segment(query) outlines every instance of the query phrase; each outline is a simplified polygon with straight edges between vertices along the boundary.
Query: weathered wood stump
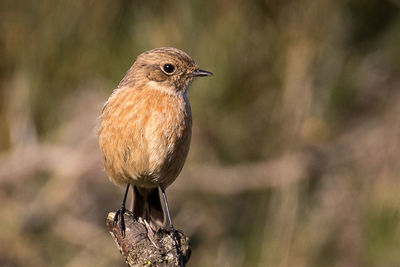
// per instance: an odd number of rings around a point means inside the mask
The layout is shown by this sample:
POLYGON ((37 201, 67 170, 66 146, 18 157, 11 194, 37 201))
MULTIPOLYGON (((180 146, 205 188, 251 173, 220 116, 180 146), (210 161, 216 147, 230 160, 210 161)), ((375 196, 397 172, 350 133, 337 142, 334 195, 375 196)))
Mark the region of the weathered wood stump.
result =
POLYGON ((136 220, 131 212, 127 211, 124 216, 126 226, 125 237, 123 237, 119 227, 119 224, 114 222, 114 218, 115 212, 109 212, 106 223, 108 230, 118 247, 122 255, 125 259, 128 265, 132 267, 135 266, 185 266, 191 255, 191 249, 189 239, 179 230, 172 231, 161 229, 154 231, 146 221, 140 218, 136 220))

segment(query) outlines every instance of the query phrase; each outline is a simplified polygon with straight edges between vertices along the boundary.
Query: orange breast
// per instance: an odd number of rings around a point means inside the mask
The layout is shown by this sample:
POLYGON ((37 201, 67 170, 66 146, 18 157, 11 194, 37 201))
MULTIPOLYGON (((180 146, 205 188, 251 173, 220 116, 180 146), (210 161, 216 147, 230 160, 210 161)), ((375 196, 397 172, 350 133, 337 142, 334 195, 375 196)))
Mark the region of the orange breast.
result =
POLYGON ((148 88, 138 90, 130 89, 118 89, 114 91, 104 109, 99 132, 99 142, 108 175, 113 182, 121 184, 132 183, 144 187, 167 186, 175 180, 182 168, 189 150, 191 134, 191 114, 189 102, 185 94, 170 95, 162 91, 148 88))

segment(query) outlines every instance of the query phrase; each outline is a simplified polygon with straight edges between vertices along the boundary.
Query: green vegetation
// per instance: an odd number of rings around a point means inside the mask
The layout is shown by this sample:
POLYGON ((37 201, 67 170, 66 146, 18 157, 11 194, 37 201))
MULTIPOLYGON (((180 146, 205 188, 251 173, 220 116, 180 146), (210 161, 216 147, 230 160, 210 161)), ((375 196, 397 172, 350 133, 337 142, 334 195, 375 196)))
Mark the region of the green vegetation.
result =
POLYGON ((400 2, 395 0, 255 1, 232 0, 156 1, 105 1, 1 0, 0 5, 0 230, 0 266, 125 266, 104 226, 107 212, 118 208, 124 190, 107 182, 96 140, 96 124, 102 105, 140 52, 162 46, 173 46, 188 52, 201 67, 214 73, 214 78, 195 81, 190 92, 194 123, 194 132, 190 155, 182 174, 168 190, 176 226, 192 238, 193 250, 190 266, 400 266, 400 163, 399 121, 400 93, 400 2))

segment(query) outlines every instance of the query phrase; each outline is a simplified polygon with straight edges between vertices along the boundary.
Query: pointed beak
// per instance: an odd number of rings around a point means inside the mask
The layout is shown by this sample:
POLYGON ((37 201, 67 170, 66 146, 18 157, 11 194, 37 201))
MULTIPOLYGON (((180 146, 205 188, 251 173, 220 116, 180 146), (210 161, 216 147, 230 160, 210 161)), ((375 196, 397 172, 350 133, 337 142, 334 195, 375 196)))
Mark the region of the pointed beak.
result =
POLYGON ((196 70, 192 73, 190 74, 192 78, 193 77, 200 77, 213 76, 213 72, 212 74, 211 72, 199 69, 196 70))

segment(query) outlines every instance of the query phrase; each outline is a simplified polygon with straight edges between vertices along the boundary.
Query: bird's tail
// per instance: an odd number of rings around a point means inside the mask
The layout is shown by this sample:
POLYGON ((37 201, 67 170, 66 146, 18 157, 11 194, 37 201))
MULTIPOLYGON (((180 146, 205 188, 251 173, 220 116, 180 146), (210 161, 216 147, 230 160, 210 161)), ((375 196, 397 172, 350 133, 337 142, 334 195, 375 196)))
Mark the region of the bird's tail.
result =
POLYGON ((133 210, 134 218, 138 219, 140 217, 144 219, 149 222, 151 227, 155 230, 157 230, 160 228, 165 228, 166 224, 166 219, 163 207, 161 202, 160 193, 158 188, 153 188, 151 189, 133 186, 134 195, 133 206, 133 210))

